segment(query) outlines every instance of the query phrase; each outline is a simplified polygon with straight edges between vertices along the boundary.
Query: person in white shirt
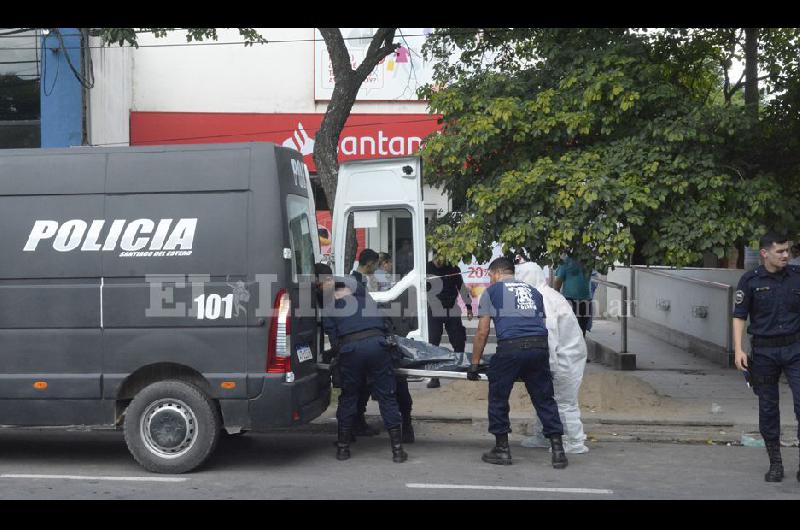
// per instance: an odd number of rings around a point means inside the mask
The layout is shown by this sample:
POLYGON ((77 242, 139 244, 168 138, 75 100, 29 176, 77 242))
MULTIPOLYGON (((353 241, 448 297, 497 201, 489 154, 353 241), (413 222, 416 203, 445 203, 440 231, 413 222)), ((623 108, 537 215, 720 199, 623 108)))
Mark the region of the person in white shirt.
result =
MULTIPOLYGON (((555 396, 564 430, 564 444, 565 452, 574 454, 585 453, 589 450, 584 443, 586 438, 581 420, 578 395, 587 358, 587 349, 581 328, 569 302, 557 291, 547 285, 545 273, 539 265, 530 262, 517 265, 515 275, 517 280, 523 281, 536 288, 543 296, 546 317, 545 322, 548 332, 548 345, 550 353, 550 366, 553 377, 555 396)), ((534 435, 521 441, 523 447, 550 447, 549 441, 542 435, 542 425, 534 414, 534 435)))

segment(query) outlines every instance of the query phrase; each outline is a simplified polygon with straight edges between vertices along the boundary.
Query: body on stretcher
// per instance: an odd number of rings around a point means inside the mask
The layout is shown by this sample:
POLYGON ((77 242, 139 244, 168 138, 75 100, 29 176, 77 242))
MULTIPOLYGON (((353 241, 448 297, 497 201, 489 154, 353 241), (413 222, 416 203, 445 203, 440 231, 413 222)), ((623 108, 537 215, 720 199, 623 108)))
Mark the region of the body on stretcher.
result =
MULTIPOLYGON (((397 375, 424 377, 434 377, 446 379, 467 379, 467 370, 470 365, 470 354, 463 352, 454 352, 449 349, 395 335, 394 339, 397 344, 397 356, 394 370, 397 375)), ((479 376, 481 381, 487 381, 489 377, 484 373, 488 367, 488 360, 492 354, 486 354, 482 359, 479 369, 479 376)), ((325 364, 319 364, 320 369, 329 370, 331 365, 325 364)))

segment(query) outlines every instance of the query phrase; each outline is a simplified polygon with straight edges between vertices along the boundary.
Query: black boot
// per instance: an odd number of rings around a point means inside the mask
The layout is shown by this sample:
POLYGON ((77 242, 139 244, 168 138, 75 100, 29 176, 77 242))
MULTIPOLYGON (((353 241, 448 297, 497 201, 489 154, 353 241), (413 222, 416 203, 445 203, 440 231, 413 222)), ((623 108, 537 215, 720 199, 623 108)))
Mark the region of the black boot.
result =
POLYGON ((344 428, 340 427, 338 431, 337 451, 336 458, 339 460, 346 460, 350 458, 350 453, 349 444, 351 439, 352 433, 351 428, 344 428))
POLYGON ((406 444, 410 444, 415 442, 415 435, 412 424, 411 417, 407 416, 408 417, 403 417, 402 428, 402 443, 406 444))
POLYGON ((353 434, 361 436, 373 436, 378 435, 380 431, 369 425, 366 421, 364 415, 359 415, 356 419, 353 428, 353 434))
POLYGON ((784 476, 784 472, 780 450, 780 441, 765 441, 765 447, 766 447, 770 462, 770 467, 768 471, 765 475, 765 481, 770 482, 781 482, 784 476))
POLYGON ((488 463, 500 465, 510 465, 513 463, 508 442, 508 433, 495 435, 496 439, 496 445, 489 452, 482 454, 482 460, 488 463))
POLYGON ((393 457, 392 458, 393 462, 398 463, 406 462, 408 456, 402 447, 402 431, 401 427, 395 427, 391 429, 388 429, 393 457))
MULTIPOLYGON (((354 433, 351 430, 350 435, 350 443, 353 443, 357 441, 357 439, 354 433)), ((334 446, 338 446, 338 438, 337 440, 333 442, 333 444, 334 446)))
POLYGON ((568 462, 564 449, 561 435, 552 435, 550 438, 552 454, 552 459, 551 459, 553 468, 558 469, 567 468, 568 462))

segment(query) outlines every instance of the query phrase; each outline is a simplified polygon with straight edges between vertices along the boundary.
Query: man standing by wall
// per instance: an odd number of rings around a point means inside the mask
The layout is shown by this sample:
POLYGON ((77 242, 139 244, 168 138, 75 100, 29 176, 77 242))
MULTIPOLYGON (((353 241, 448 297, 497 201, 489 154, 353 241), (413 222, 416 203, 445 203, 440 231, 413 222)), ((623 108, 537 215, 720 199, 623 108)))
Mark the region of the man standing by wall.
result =
MULTIPOLYGON (((761 237, 759 244, 763 264, 741 276, 735 296, 735 306, 733 314, 733 327, 736 368, 751 373, 751 383, 759 401, 759 429, 764 440, 770 463, 769 469, 765 476, 766 482, 780 482, 784 475, 780 448, 779 378, 782 371, 786 376, 793 394, 795 415, 800 423, 800 266, 788 265, 789 253, 787 238, 772 232, 761 237), (749 359, 742 347, 742 338, 748 314, 750 318, 750 325, 747 330, 752 336, 752 355, 749 359)), ((800 470, 796 477, 800 482, 800 470)))

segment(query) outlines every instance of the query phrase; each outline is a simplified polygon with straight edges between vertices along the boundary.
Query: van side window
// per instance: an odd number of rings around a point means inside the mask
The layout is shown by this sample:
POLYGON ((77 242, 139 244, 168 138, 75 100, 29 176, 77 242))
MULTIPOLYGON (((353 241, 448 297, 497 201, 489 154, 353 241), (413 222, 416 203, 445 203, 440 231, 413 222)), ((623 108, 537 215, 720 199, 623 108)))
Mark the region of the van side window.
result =
POLYGON ((314 273, 315 257, 311 229, 309 206, 309 202, 307 198, 295 195, 287 195, 287 214, 292 257, 293 281, 297 281, 298 275, 310 275, 314 273))

